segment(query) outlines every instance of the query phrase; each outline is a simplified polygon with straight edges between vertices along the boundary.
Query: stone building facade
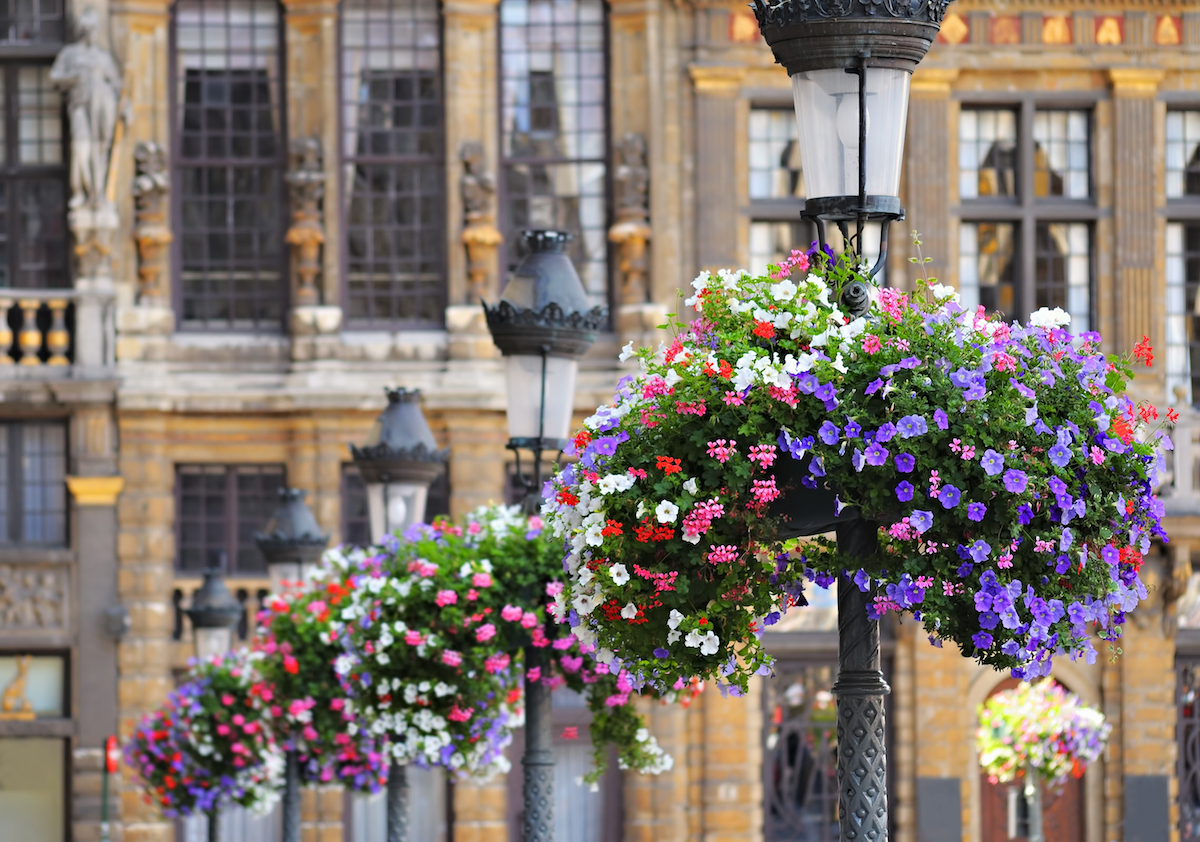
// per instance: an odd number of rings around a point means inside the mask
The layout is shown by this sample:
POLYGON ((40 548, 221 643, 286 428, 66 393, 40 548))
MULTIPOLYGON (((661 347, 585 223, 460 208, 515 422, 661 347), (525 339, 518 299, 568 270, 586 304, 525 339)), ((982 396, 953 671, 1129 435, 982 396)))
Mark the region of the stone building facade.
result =
MULTIPOLYGON (((76 0, 10 4, 0 36, 4 115, 0 295, 0 684, 25 673, 35 718, 0 718, 0 838, 99 839, 101 745, 161 702, 190 653, 184 609, 204 567, 225 552, 231 586, 253 611, 268 582, 248 535, 264 523, 276 485, 300 486, 335 543, 363 535, 362 486, 350 467, 348 444, 363 441, 389 386, 417 387, 440 445, 452 447, 449 478, 431 502, 454 515, 505 497, 510 486, 502 370, 477 302, 495 299, 526 227, 567 227, 577 235, 572 254, 591 298, 611 308, 612 325, 584 361, 574 405, 581 416, 605 398, 617 378, 616 351, 626 341, 650 342, 698 269, 741 266, 757 269, 812 236, 797 220, 804 193, 788 81, 765 47, 744 3, 709 0, 76 0), (68 44, 112 94, 84 101, 57 59, 68 44)), ((1200 840, 1200 723, 1192 702, 1200 648, 1200 588, 1190 571, 1200 525, 1193 404, 1200 370, 1200 10, 1184 0, 955 0, 939 41, 913 77, 903 190, 908 220, 895 226, 886 277, 893 286, 912 285, 915 228, 930 272, 985 306, 1021 316, 1041 305, 1063 306, 1124 350, 1147 334, 1159 353, 1136 387, 1153 402, 1184 407, 1168 507, 1171 541, 1151 558, 1152 601, 1128 627, 1120 659, 1055 666, 1058 678, 1108 715, 1116 729, 1104 759, 1060 799, 1054 841, 1200 840)), ((560 816, 581 817, 560 839, 674 842, 830 839, 828 694, 836 648, 828 596, 773 636, 781 673, 742 700, 706 693, 687 710, 646 706, 656 735, 678 762, 660 778, 612 777, 598 796, 561 785, 560 816)), ((1007 794, 979 779, 973 747, 974 709, 1005 679, 927 641, 910 622, 889 630, 893 828, 899 842, 1007 840, 1007 794)), ((514 840, 520 785, 500 779, 481 785, 430 782, 422 833, 430 840, 514 840)), ((306 840, 371 840, 377 809, 330 789, 305 796, 306 840)), ((117 783, 112 800, 113 838, 136 842, 191 838, 117 783)), ((269 838, 270 823, 229 826, 237 839, 269 838)), ((575 745, 562 743, 563 784, 579 758, 575 745)))

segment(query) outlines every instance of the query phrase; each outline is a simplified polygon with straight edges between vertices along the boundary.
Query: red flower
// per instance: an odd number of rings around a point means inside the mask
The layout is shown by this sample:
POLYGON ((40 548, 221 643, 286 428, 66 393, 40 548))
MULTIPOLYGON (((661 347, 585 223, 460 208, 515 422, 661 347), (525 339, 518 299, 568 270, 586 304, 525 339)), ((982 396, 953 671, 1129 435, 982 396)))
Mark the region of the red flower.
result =
POLYGON ((1169 408, 1167 412, 1167 420, 1171 423, 1176 423, 1179 418, 1179 413, 1172 408, 1169 408))
POLYGON ((606 519, 606 525, 602 530, 602 536, 619 536, 623 534, 621 522, 610 519, 606 519))
POLYGON ((561 489, 556 497, 558 502, 566 505, 573 506, 578 503, 578 497, 570 491, 566 489, 561 489))
POLYGON ((731 364, 723 360, 719 360, 719 376, 727 380, 731 378, 733 374, 733 368, 731 364))
POLYGON ((576 435, 574 439, 574 443, 576 450, 582 451, 592 440, 589 431, 583 430, 576 435))
POLYGON ((756 321, 753 334, 766 339, 770 339, 774 338, 775 330, 773 323, 762 321, 756 321))
POLYGON ((1152 366, 1153 358, 1152 347, 1150 344, 1148 336, 1143 335, 1142 341, 1135 345, 1133 351, 1135 359, 1143 361, 1147 367, 1152 366))
POLYGON ((663 470, 665 474, 669 475, 673 473, 681 472, 680 459, 664 456, 657 456, 657 468, 663 470))

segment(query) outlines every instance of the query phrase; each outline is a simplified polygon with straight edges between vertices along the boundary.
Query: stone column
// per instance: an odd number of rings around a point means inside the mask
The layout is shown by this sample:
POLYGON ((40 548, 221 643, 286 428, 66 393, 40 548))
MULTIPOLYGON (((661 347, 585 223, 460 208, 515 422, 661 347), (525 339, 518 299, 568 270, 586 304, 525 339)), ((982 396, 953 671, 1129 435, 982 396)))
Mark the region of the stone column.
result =
POLYGON ((724 697, 713 686, 697 699, 703 720, 703 739, 698 748, 702 755, 702 770, 695 790, 702 816, 700 838, 706 842, 755 842, 762 838, 763 827, 761 682, 754 681, 748 694, 744 698, 724 697))
POLYGON ((951 143, 956 134, 951 118, 955 108, 950 99, 951 86, 959 74, 959 69, 917 68, 912 77, 908 124, 905 142, 905 183, 906 219, 892 224, 890 235, 890 251, 897 255, 918 256, 910 235, 916 229, 922 242, 921 254, 932 259, 930 263, 915 267, 910 264, 901 273, 901 281, 905 288, 912 288, 918 276, 935 277, 946 283, 957 284, 957 247, 956 228, 951 224, 950 207, 955 201, 957 187, 956 168, 946 163, 957 160, 951 143))
POLYGON ((447 271, 447 319, 451 359, 473 359, 498 357, 477 300, 478 296, 494 301, 506 281, 499 261, 500 232, 495 228, 495 197, 491 195, 492 217, 465 202, 479 184, 468 183, 472 176, 500 178, 498 55, 498 0, 448 0, 442 5, 446 167, 447 271), (479 279, 472 294, 469 273, 479 279))
POLYGON ((672 769, 659 775, 645 775, 630 773, 624 774, 624 842, 685 842, 689 839, 687 821, 688 807, 688 752, 687 711, 678 703, 666 705, 648 698, 639 699, 638 708, 646 717, 647 727, 659 744, 675 760, 672 769))
POLYGON ((737 235, 738 227, 736 155, 738 103, 744 68, 693 64, 689 68, 695 91, 695 213, 697 264, 699 269, 735 268, 739 262, 737 235))
MULTIPOLYGON (((1156 232, 1155 202, 1159 152, 1154 133, 1156 91, 1165 73, 1161 69, 1109 69, 1114 99, 1114 208, 1117 333, 1115 350, 1126 353, 1146 334, 1155 346, 1161 345, 1165 292, 1163 281, 1155 272, 1156 232), (1147 178, 1148 173, 1156 173, 1155 178, 1147 178)), ((1161 380, 1161 364, 1153 376, 1161 380)))
MULTIPOLYGON (((118 645, 118 695, 120 739, 127 739, 143 716, 161 704, 173 686, 170 657, 174 544, 174 469, 167 450, 168 416, 161 413, 123 413, 118 419, 121 446, 119 471, 126 484, 117 509, 117 580, 119 597, 131 615, 131 629, 118 645)), ((123 842, 171 842, 174 828, 134 790, 122 791, 123 842)))
POLYGON ((135 221, 131 237, 121 236, 113 244, 113 261, 116 268, 115 289, 117 303, 115 356, 119 360, 156 356, 154 349, 164 347, 176 321, 172 306, 171 221, 169 197, 170 99, 169 55, 170 3, 165 0, 118 0, 110 4, 113 51, 124 72, 130 119, 115 145, 114 199, 121 219, 135 221))

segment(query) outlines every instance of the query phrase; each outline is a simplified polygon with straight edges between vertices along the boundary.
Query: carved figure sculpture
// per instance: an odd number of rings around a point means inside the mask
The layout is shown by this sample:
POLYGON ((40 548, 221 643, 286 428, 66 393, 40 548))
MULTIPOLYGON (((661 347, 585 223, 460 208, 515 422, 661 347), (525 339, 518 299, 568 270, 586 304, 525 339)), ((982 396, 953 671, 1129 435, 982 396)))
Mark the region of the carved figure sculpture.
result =
POLYGON ((99 207, 104 204, 111 146, 117 124, 122 82, 112 55, 98 44, 100 18, 96 9, 88 7, 80 14, 77 24, 79 39, 60 51, 50 71, 50 79, 66 93, 71 138, 69 207, 73 209, 86 206, 99 207))
POLYGON ((136 172, 132 188, 135 205, 136 220, 133 235, 137 246, 139 259, 139 301, 144 304, 165 303, 166 295, 160 284, 168 244, 174 239, 167 224, 169 177, 165 151, 155 142, 138 142, 134 152, 136 172))
POLYGON ((35 716, 31 701, 25 696, 27 683, 28 671, 32 661, 32 656, 24 655, 15 657, 17 672, 16 676, 0 695, 0 719, 33 720, 35 716))
POLYGON ((293 223, 286 235, 286 242, 292 246, 295 303, 300 306, 318 305, 320 297, 316 284, 316 277, 321 272, 320 255, 325 238, 322 202, 326 177, 322 165, 322 149, 318 137, 296 139, 291 145, 291 169, 285 177, 290 189, 290 200, 293 223))
POLYGON ((467 303, 476 304, 488 297, 489 277, 496 247, 504 240, 495 227, 493 205, 496 187, 493 176, 486 168, 484 147, 480 141, 463 142, 460 152, 463 169, 460 185, 465 221, 461 239, 466 248, 468 284, 467 303))
POLYGON ((652 232, 648 222, 649 172, 646 161, 646 142, 642 135, 628 132, 616 145, 618 164, 615 173, 617 208, 617 221, 609 231, 609 240, 619 245, 618 265, 622 275, 621 304, 632 305, 645 303, 647 294, 645 279, 647 269, 646 248, 652 232))

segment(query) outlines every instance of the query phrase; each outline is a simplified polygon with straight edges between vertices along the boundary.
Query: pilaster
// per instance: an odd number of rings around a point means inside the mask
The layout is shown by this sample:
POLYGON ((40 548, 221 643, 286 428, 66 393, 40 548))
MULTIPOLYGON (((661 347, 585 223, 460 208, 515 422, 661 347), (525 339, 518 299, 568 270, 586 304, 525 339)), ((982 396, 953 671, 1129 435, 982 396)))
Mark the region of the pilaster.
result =
POLYGON ((762 682, 754 681, 745 697, 723 696, 712 687, 699 698, 703 720, 702 771, 698 786, 702 829, 700 837, 704 842, 749 842, 762 839, 763 827, 762 802, 762 682))
POLYGON ((1164 75, 1164 71, 1139 68, 1113 68, 1108 71, 1113 90, 1114 154, 1114 217, 1117 312, 1117 348, 1124 353, 1147 334, 1154 345, 1161 345, 1165 302, 1165 288, 1155 272, 1155 189, 1158 177, 1148 178, 1147 173, 1156 173, 1159 154, 1154 135, 1155 95, 1164 75))
POLYGON ((902 283, 913 284, 916 276, 935 277, 947 283, 956 283, 957 251, 956 228, 951 224, 950 210, 956 185, 955 168, 946 164, 957 159, 951 147, 954 139, 952 112, 956 107, 950 97, 952 85, 959 75, 959 69, 933 68, 917 68, 912 77, 907 134, 905 144, 906 220, 893 223, 890 237, 897 253, 918 256, 909 233, 916 229, 922 242, 921 255, 933 259, 928 264, 920 265, 917 271, 901 272, 902 283))
POLYGON ((687 842, 688 786, 687 753, 689 746, 685 708, 678 704, 664 704, 646 697, 638 700, 639 711, 645 715, 648 729, 662 748, 675 760, 672 769, 657 775, 625 774, 624 781, 624 842, 687 842))
POLYGON ((736 268, 738 261, 738 231, 736 158, 738 101, 745 68, 692 64, 689 69, 695 92, 695 150, 696 244, 698 269, 736 268))

